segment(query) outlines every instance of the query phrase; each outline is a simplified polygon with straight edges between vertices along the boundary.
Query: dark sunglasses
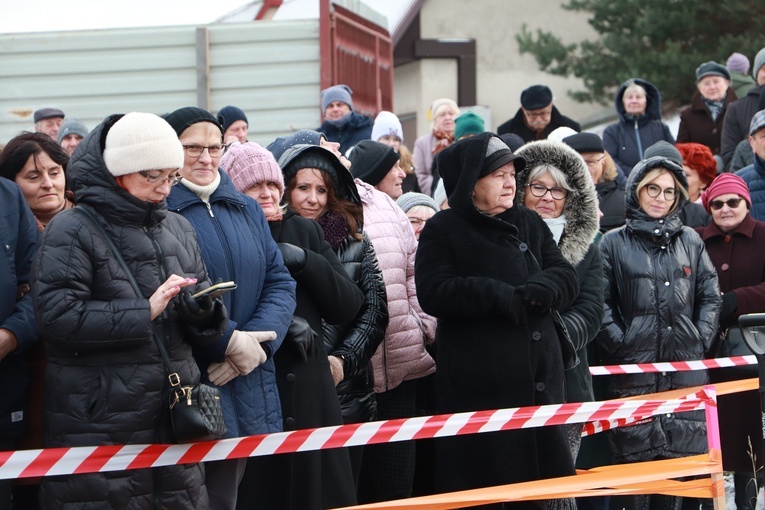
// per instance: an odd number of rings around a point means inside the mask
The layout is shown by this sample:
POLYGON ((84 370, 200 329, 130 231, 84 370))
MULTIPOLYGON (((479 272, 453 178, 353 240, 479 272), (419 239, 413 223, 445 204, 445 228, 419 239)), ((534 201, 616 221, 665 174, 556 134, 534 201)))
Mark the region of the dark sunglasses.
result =
POLYGON ((731 209, 736 209, 740 204, 743 199, 741 198, 731 198, 726 201, 716 200, 711 201, 709 205, 711 209, 716 210, 720 210, 725 204, 731 209))

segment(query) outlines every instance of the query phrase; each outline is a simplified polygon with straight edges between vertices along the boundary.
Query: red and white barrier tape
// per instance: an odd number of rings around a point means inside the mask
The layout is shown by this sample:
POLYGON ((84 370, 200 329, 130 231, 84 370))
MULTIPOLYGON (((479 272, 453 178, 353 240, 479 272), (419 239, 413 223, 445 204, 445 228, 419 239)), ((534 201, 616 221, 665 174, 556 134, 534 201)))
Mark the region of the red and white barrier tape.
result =
POLYGON ((0 479, 6 479, 113 471, 164 466, 238 458, 411 440, 415 439, 443 437, 572 423, 604 422, 592 428, 608 429, 628 420, 632 422, 655 415, 697 410, 714 401, 714 396, 703 390, 683 397, 669 400, 634 400, 576 403, 528 407, 393 420, 295 431, 182 445, 140 445, 57 448, 38 450, 0 452, 0 479))
POLYGON ((757 365, 757 358, 753 355, 739 356, 727 358, 719 358, 689 361, 681 361, 620 365, 596 366, 590 367, 590 372, 593 376, 667 372, 692 371, 752 365, 757 365))

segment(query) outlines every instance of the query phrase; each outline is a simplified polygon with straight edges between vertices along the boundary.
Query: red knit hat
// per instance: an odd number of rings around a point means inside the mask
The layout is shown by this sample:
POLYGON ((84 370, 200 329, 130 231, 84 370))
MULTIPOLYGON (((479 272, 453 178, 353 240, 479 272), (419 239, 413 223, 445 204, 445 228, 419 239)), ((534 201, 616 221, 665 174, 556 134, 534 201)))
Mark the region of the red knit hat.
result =
POLYGON ((751 199, 748 187, 745 181, 740 177, 731 173, 723 173, 718 175, 701 195, 702 204, 709 213, 710 211, 710 202, 720 195, 729 194, 736 194, 744 198, 747 203, 749 208, 751 208, 751 199))

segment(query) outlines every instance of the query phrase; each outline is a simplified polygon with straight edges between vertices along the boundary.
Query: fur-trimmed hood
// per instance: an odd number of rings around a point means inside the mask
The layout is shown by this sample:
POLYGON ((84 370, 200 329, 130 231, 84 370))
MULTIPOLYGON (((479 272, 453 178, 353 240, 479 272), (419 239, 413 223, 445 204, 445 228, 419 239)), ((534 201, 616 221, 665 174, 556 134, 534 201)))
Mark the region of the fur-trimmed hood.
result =
POLYGON ((583 259, 599 230, 599 218, 597 193, 587 166, 583 159, 579 154, 564 143, 544 140, 529 143, 520 148, 517 153, 526 159, 526 167, 516 173, 516 202, 523 205, 525 195, 527 179, 531 171, 541 164, 550 164, 563 172, 569 185, 575 190, 567 195, 562 213, 566 215, 566 223, 558 246, 566 259, 575 266, 583 259))

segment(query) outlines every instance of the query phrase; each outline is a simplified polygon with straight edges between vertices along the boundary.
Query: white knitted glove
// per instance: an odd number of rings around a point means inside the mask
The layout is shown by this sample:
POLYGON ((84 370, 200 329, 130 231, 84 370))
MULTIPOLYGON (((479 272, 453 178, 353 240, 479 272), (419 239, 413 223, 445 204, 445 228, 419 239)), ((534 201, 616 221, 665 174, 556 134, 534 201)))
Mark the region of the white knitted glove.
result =
POLYGON ((208 366, 207 371, 209 380, 213 385, 222 386, 231 381, 240 374, 239 370, 226 358, 222 363, 213 363, 208 366))
POLYGON ((226 352, 226 359, 238 370, 240 375, 247 375, 255 368, 263 363, 267 360, 267 355, 261 346, 260 342, 273 340, 277 337, 275 331, 241 331, 235 330, 232 334, 226 352))

